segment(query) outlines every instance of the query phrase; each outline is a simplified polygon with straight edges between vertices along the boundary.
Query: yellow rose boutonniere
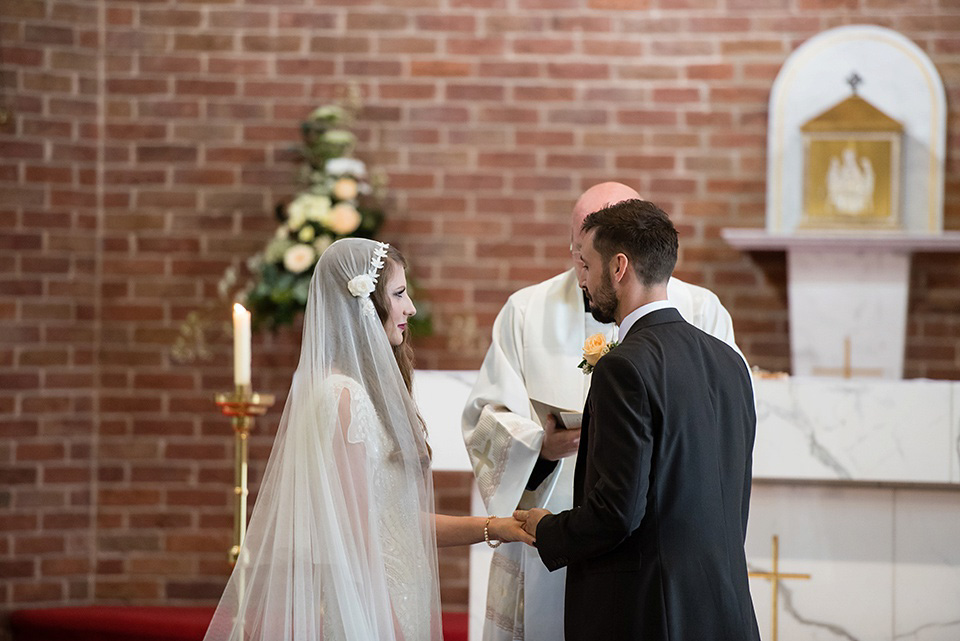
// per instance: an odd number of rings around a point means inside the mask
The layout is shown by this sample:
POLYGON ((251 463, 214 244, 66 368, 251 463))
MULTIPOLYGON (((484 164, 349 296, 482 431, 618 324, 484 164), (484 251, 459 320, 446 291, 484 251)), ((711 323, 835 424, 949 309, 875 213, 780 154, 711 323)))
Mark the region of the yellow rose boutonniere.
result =
POLYGON ((583 359, 578 366, 585 374, 590 374, 593 370, 600 358, 618 345, 617 341, 608 342, 604 333, 597 333, 587 338, 583 347, 583 359))

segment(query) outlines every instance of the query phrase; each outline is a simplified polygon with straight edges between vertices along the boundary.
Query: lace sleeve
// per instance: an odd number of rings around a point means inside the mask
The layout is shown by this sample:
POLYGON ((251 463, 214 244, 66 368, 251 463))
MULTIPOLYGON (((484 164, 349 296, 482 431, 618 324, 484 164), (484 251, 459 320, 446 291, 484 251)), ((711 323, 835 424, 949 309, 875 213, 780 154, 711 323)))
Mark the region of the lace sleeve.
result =
POLYGON ((386 436, 368 394, 356 381, 344 376, 331 377, 332 390, 331 401, 337 404, 341 428, 346 428, 346 442, 353 444, 365 444, 370 450, 370 455, 379 456, 383 451, 383 442, 386 436))

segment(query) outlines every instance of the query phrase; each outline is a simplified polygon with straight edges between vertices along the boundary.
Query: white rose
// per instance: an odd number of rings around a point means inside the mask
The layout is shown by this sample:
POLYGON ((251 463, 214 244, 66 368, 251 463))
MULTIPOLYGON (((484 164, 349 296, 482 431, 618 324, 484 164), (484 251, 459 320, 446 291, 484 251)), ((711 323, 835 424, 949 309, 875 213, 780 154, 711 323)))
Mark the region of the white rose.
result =
POLYGON ((325 170, 328 175, 337 176, 349 175, 358 179, 366 177, 366 165, 361 161, 353 158, 339 157, 327 160, 325 164, 325 170))
POLYGON ((362 274, 355 277, 348 282, 348 289, 353 296, 358 297, 368 297, 375 289, 375 283, 372 277, 368 274, 362 274))
POLYGON ((306 219, 313 221, 322 222, 328 214, 331 204, 330 198, 326 196, 316 195, 307 195, 306 219))
POLYGON ((298 274, 303 272, 313 265, 316 257, 316 252, 312 246, 303 244, 295 244, 284 253, 283 260, 284 267, 290 272, 298 274))
POLYGON ((290 230, 295 231, 302 227, 306 221, 306 207, 302 204, 298 204, 298 201, 294 201, 288 208, 288 213, 287 226, 290 230))
POLYGON ((339 235, 346 235, 354 232, 359 226, 361 222, 361 216, 355 207, 347 203, 339 203, 331 209, 329 219, 325 222, 333 232, 339 235))

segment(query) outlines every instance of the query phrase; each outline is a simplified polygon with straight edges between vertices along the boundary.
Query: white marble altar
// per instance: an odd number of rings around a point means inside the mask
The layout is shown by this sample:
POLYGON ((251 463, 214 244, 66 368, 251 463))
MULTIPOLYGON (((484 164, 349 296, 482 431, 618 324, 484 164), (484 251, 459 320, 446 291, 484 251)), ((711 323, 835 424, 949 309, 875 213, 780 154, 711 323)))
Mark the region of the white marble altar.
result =
POLYGON ((960 383, 949 381, 912 380, 902 381, 870 381, 862 379, 816 378, 755 379, 758 427, 754 451, 754 478, 758 480, 851 481, 901 483, 958 484, 958 453, 956 445, 960 436, 960 408, 957 404, 960 383))
MULTIPOLYGON (((960 536, 960 492, 950 490, 772 484, 758 481, 754 484, 746 548, 751 569, 770 570, 770 541, 773 534, 780 536, 779 566, 782 572, 810 573, 810 580, 782 580, 778 607, 779 639, 802 641, 956 641, 960 636, 960 536)), ((772 606, 769 581, 751 578, 753 598, 763 639, 771 639, 772 606)))
MULTIPOLYGON (((778 608, 779 639, 819 641, 955 641, 960 638, 960 462, 960 382, 917 380, 902 381, 796 377, 755 380, 759 425, 754 453, 754 483, 746 548, 751 570, 771 570, 771 537, 778 534, 780 572, 810 573, 811 579, 781 581, 778 608)), ((436 470, 471 473, 460 435, 460 413, 477 373, 418 371, 414 391, 430 432, 436 470)), ((481 639, 490 550, 479 544, 471 549, 470 606, 470 639, 481 639)), ((750 579, 762 638, 771 639, 771 585, 766 579, 750 579)), ((485 512, 478 493, 474 491, 473 513, 485 512)))

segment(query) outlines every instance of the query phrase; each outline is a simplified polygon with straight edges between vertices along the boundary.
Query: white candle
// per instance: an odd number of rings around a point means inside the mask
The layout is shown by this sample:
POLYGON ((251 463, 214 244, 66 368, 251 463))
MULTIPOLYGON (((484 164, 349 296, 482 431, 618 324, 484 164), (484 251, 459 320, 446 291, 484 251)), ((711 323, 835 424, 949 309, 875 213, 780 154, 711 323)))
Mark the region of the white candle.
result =
POLYGON ((234 345, 234 373, 235 385, 250 385, 251 381, 251 313, 238 303, 235 303, 233 311, 234 345))

